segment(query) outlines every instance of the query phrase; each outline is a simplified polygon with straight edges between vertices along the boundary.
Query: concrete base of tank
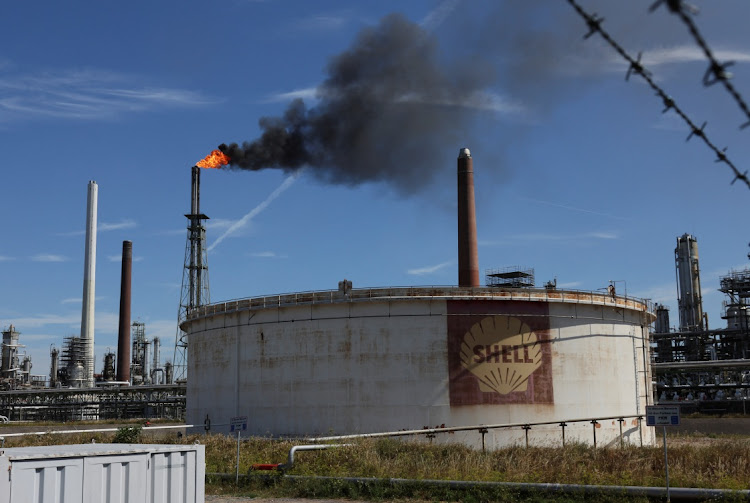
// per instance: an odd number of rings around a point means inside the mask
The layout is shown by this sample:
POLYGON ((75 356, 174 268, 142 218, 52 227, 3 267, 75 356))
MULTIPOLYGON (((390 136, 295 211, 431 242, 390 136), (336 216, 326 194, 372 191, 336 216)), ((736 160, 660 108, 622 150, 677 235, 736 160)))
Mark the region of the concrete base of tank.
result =
MULTIPOLYGON (((190 341, 188 365, 187 424, 202 425, 209 420, 213 431, 228 432, 231 417, 247 416, 248 434, 305 437, 463 426, 517 424, 514 428, 490 429, 483 438, 488 448, 527 442, 532 445, 561 445, 564 431, 559 423, 565 421, 565 441, 605 444, 620 443, 621 425, 623 442, 653 444, 654 432, 634 418, 645 414, 645 405, 652 403, 649 368, 648 326, 654 317, 645 302, 594 293, 551 290, 444 289, 356 289, 345 295, 335 291, 315 292, 220 303, 194 310, 182 326, 190 341), (611 418, 592 425, 589 419, 611 418)), ((483 435, 477 430, 439 434, 433 441, 452 441, 481 447, 483 435)))

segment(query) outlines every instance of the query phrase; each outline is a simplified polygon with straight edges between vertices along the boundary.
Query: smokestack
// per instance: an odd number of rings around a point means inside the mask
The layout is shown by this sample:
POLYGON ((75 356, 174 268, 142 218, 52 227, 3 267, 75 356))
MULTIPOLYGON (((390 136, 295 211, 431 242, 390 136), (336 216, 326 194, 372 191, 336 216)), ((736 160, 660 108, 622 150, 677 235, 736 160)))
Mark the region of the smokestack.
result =
POLYGON ((81 331, 81 337, 85 349, 83 366, 85 374, 83 384, 88 387, 94 387, 94 319, 96 252, 98 187, 95 181, 89 181, 88 188, 86 230, 84 274, 81 331))
POLYGON ((458 280, 459 287, 480 287, 478 261, 475 207, 474 197, 473 164, 469 148, 462 148, 459 153, 457 170, 458 178, 458 261, 459 265, 458 280))
POLYGON ((130 381, 130 330, 131 308, 131 286, 132 264, 132 241, 123 241, 122 258, 121 286, 117 361, 117 381, 130 381))
POLYGON ((205 215, 200 213, 200 174, 201 168, 197 166, 193 166, 191 176, 191 214, 185 215, 190 221, 189 233, 190 247, 189 283, 188 290, 189 299, 186 307, 189 310, 202 305, 203 298, 202 297, 204 288, 203 281, 203 271, 205 267, 203 261, 203 245, 205 233, 202 220, 209 218, 205 215))

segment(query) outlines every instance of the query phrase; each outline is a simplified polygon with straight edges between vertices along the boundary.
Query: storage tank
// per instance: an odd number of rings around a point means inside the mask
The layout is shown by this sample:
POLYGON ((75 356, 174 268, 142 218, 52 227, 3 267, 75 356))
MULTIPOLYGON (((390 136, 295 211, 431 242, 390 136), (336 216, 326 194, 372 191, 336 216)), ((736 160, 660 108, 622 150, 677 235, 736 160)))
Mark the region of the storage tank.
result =
POLYGON ((750 325, 750 306, 742 304, 729 304, 725 306, 725 314, 721 317, 727 320, 727 329, 743 330, 747 330, 750 325))
MULTIPOLYGON (((190 339, 187 392, 187 424, 203 424, 207 418, 215 424, 226 423, 234 416, 247 416, 249 435, 302 436, 383 432, 447 426, 553 422, 526 432, 533 443, 560 445, 560 420, 645 415, 645 406, 652 403, 648 327, 655 317, 647 301, 590 292, 537 289, 459 288, 421 288, 417 287, 320 291, 250 299, 207 305, 191 311, 181 326, 190 339)), ((459 432, 445 439, 478 446, 485 442, 492 448, 524 441, 525 432, 519 428, 490 430, 484 438, 477 431, 459 432)), ((653 430, 629 418, 622 427, 627 442, 653 443, 653 430)), ((598 444, 619 442, 620 422, 611 419, 594 426, 598 444)), ((568 424, 564 437, 592 443, 592 423, 568 424)))

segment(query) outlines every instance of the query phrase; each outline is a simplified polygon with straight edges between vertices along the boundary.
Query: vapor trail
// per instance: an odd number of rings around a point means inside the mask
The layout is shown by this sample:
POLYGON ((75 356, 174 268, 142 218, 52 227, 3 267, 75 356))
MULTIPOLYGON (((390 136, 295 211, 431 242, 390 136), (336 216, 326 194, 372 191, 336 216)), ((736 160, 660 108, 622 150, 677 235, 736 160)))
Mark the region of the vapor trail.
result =
POLYGON ((290 175, 262 202, 245 215, 238 221, 232 225, 208 247, 208 251, 212 250, 227 237, 248 225, 253 218, 264 210, 279 196, 291 186, 302 173, 304 169, 299 169, 290 175))

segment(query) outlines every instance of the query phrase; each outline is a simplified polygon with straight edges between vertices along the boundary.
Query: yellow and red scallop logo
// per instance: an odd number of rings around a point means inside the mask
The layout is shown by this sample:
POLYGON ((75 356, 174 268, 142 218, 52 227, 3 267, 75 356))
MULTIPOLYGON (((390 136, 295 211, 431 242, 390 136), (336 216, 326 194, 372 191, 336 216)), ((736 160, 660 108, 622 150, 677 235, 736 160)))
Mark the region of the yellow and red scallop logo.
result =
POLYGON ((542 364, 542 349, 539 339, 534 331, 520 319, 512 316, 497 315, 486 317, 474 325, 464 334, 460 352, 461 365, 478 379, 481 392, 494 392, 504 395, 514 392, 526 392, 529 378, 542 364))

